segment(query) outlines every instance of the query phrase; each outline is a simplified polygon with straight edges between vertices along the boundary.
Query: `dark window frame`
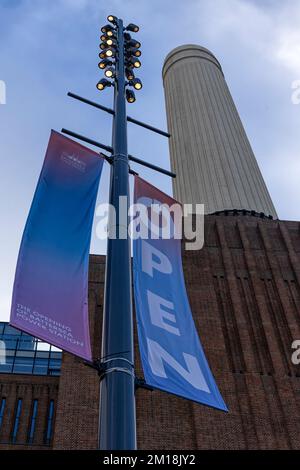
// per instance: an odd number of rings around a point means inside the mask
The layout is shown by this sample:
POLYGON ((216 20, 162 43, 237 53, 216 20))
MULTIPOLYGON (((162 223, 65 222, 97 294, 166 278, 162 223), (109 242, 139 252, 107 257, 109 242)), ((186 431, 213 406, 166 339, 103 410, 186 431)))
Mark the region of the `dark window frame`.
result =
POLYGON ((2 427, 5 411, 6 405, 6 403, 7 398, 6 397, 2 397, 1 401, 0 410, 0 432, 2 427))
POLYGON ((54 413, 55 412, 54 405, 54 399, 50 399, 48 406, 48 410, 47 417, 45 433, 44 438, 44 444, 46 445, 50 445, 52 440, 53 435, 53 431, 54 413))
POLYGON ((36 426, 37 417, 38 413, 38 399, 34 399, 32 403, 30 419, 29 427, 28 431, 27 442, 28 444, 32 444, 34 442, 34 438, 36 426))
POLYGON ((11 435, 11 441, 12 443, 16 443, 17 438, 19 429, 20 421, 22 413, 23 398, 18 398, 17 401, 15 409, 14 419, 12 432, 11 435))

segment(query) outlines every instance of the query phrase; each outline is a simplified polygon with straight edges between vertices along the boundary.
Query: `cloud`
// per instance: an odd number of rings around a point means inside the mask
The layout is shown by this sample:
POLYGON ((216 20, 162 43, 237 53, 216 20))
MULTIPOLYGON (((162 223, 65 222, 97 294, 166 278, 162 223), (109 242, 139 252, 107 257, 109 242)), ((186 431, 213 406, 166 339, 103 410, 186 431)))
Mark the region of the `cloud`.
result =
POLYGON ((269 62, 273 62, 300 74, 300 34, 299 30, 300 20, 300 1, 267 2, 244 0, 220 0, 216 2, 205 2, 205 9, 202 2, 193 2, 196 10, 195 19, 205 36, 213 42, 224 40, 227 44, 233 40, 238 41, 239 49, 243 48, 246 63, 246 50, 252 50, 269 62))
POLYGON ((292 28, 281 31, 279 34, 278 44, 275 50, 275 58, 284 65, 296 73, 297 73, 300 78, 300 31, 292 28))

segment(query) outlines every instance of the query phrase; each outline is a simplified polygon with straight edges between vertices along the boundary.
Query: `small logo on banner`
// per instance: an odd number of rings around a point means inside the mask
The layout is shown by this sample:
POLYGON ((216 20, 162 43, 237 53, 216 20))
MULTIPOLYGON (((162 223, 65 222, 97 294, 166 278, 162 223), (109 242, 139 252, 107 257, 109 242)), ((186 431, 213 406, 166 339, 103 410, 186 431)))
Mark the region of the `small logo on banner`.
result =
POLYGON ((85 163, 78 158, 75 154, 69 154, 65 152, 64 151, 61 155, 61 160, 65 163, 73 167, 82 172, 85 172, 86 170, 86 163, 85 163))

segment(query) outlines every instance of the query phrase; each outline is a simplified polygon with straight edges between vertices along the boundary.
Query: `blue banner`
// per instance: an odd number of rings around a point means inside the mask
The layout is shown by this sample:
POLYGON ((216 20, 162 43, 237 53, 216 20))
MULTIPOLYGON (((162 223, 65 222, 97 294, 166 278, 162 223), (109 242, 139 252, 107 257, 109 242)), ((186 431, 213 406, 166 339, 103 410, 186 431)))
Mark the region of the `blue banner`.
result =
POLYGON ((23 235, 17 264, 13 294, 10 324, 55 346, 88 360, 92 360, 90 343, 88 309, 88 269, 91 232, 96 199, 103 163, 103 159, 93 151, 56 132, 52 131, 46 155, 23 235))
MULTIPOLYGON (((152 225, 152 232, 148 229, 148 237, 137 237, 133 243, 133 261, 135 301, 140 352, 146 383, 155 388, 225 411, 227 408, 218 389, 208 364, 195 327, 186 292, 181 259, 181 240, 174 237, 174 230, 171 239, 163 239, 160 231, 154 230, 152 225)), ((170 207, 177 202, 140 178, 135 176, 134 204, 142 204, 148 207, 152 204, 165 204, 170 207)))

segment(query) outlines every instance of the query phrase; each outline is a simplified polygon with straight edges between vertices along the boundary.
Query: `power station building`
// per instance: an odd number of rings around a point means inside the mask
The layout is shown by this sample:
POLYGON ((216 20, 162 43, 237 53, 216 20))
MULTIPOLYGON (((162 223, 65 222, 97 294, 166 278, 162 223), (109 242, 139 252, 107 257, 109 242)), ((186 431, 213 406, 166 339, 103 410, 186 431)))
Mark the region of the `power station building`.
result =
MULTIPOLYGON (((161 392, 138 388, 136 392, 138 449, 300 449, 300 366, 292 363, 292 342, 300 338, 300 223, 279 220, 224 78, 221 65, 211 52, 199 46, 188 45, 176 48, 166 58, 163 69, 172 169, 178 174, 174 184, 174 197, 184 203, 205 203, 205 244, 202 250, 183 252, 183 265, 188 295, 196 326, 212 371, 229 410, 225 413, 161 392)), ((44 345, 32 338, 2 324, 0 331, 0 340, 6 342, 7 361, 0 362, 0 449, 96 449, 98 440, 99 404, 99 378, 96 371, 75 357, 44 345)), ((89 294, 90 326, 94 356, 99 358, 105 263, 105 256, 90 255, 89 294)), ((137 376, 142 377, 138 348, 136 343, 137 376)))

